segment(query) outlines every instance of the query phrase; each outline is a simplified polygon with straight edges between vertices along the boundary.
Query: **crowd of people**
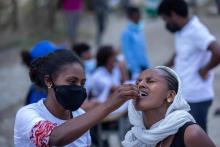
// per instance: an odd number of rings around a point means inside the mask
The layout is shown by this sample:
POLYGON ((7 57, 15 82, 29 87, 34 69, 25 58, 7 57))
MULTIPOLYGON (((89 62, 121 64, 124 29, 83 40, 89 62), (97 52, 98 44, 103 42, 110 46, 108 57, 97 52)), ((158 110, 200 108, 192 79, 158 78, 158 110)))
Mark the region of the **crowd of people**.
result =
MULTIPOLYGON (((14 130, 14 144, 16 147, 25 146, 75 146, 85 147, 90 146, 96 142, 94 135, 91 136, 89 130, 101 122, 108 115, 122 112, 127 112, 130 126, 129 130, 124 136, 124 140, 122 140, 122 146, 129 147, 164 147, 168 146, 173 147, 193 147, 197 146, 206 147, 214 147, 214 144, 207 134, 207 114, 214 98, 214 90, 213 86, 214 78, 214 68, 220 64, 220 46, 216 40, 215 36, 211 34, 207 27, 201 22, 197 16, 190 16, 187 3, 183 0, 162 0, 158 8, 158 14, 165 23, 165 27, 170 33, 174 34, 175 51, 169 61, 163 64, 165 66, 151 67, 147 44, 144 29, 145 24, 138 7, 130 6, 126 8, 126 14, 128 21, 121 35, 121 49, 117 49, 111 45, 104 45, 98 46, 94 55, 89 44, 85 42, 77 42, 75 33, 78 27, 73 27, 78 23, 82 1, 63 0, 62 6, 64 10, 69 30, 73 45, 69 48, 62 47, 57 45, 51 41, 45 40, 38 42, 32 47, 30 51, 22 51, 21 55, 23 62, 27 65, 32 83, 26 97, 25 106, 19 109, 16 115, 14 130), (70 7, 73 3, 78 7, 70 7)), ((106 1, 102 1, 94 0, 97 12, 98 31, 97 44, 100 44, 101 37, 104 29, 107 10, 106 1)))

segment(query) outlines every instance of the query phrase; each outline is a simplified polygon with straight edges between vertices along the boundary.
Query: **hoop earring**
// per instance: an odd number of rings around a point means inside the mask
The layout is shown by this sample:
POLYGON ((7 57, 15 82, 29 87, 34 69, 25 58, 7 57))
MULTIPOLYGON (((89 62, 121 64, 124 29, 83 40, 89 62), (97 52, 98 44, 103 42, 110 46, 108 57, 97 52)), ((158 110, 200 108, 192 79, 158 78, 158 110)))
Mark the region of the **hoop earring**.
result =
POLYGON ((172 102, 172 99, 168 98, 167 97, 167 102, 170 103, 172 102))
POLYGON ((52 88, 52 84, 48 86, 48 89, 51 89, 52 88))

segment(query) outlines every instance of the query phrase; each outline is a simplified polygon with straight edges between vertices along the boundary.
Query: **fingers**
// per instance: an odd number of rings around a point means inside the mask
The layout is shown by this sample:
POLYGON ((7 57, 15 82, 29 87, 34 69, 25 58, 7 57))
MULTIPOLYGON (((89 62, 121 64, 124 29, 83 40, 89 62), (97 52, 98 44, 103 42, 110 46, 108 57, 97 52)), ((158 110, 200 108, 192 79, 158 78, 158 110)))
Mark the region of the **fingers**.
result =
POLYGON ((134 99, 139 98, 139 91, 136 85, 128 84, 124 85, 123 85, 118 88, 120 89, 118 89, 121 96, 127 99, 134 99))
POLYGON ((125 85, 121 85, 119 88, 119 90, 123 90, 127 91, 132 90, 138 91, 138 87, 136 85, 132 84, 123 84, 125 85))

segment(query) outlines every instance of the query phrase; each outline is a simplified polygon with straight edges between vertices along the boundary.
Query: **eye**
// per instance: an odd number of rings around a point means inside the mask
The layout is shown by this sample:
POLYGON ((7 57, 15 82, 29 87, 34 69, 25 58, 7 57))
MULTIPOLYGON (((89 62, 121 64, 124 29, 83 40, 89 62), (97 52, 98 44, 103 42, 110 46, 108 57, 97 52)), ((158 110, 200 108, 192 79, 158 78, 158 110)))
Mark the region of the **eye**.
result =
POLYGON ((70 86, 72 84, 77 84, 77 81, 75 80, 70 80, 69 82, 70 86))
POLYGON ((151 79, 146 81, 148 82, 146 83, 155 83, 156 81, 151 79))

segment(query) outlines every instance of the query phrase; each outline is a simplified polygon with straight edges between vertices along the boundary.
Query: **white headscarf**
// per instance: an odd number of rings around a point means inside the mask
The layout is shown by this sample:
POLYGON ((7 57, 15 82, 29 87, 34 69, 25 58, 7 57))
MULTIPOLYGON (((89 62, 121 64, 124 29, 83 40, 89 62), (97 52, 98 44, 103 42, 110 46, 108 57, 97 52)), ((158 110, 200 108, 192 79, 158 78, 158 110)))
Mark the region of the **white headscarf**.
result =
POLYGON ((195 122, 194 118, 186 111, 190 111, 190 107, 182 96, 181 93, 181 82, 177 74, 171 69, 167 67, 163 66, 159 66, 154 69, 161 69, 166 71, 175 77, 178 81, 178 91, 172 103, 168 108, 166 113, 165 118, 154 124, 151 128, 147 129, 145 128, 143 120, 143 116, 141 111, 137 111, 134 106, 132 99, 129 103, 128 110, 129 121, 133 126, 130 131, 129 130, 125 136, 125 140, 121 144, 125 147, 155 147, 158 143, 166 138, 171 135, 176 134, 180 127, 181 127, 186 123, 192 121, 190 122, 195 122))

